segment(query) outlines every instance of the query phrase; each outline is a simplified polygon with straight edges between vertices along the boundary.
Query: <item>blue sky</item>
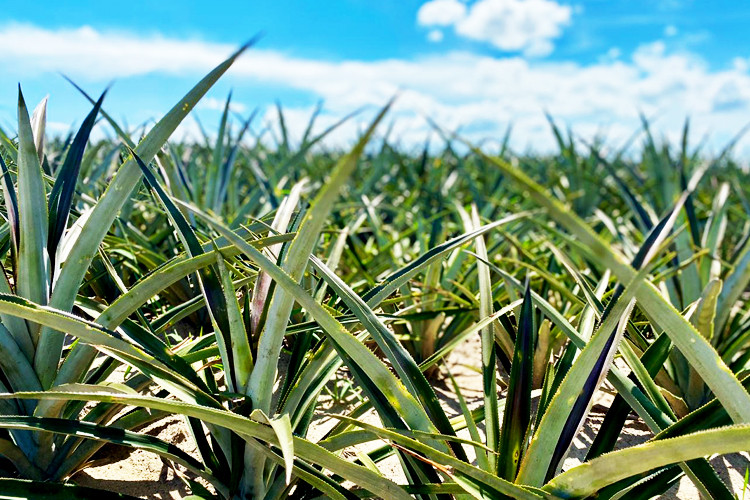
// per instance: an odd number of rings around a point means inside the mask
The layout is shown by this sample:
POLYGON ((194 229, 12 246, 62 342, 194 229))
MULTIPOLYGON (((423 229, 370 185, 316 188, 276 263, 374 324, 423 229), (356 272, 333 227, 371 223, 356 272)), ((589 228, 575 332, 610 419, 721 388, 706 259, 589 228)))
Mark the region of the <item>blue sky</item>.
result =
MULTIPOLYGON (((264 38, 222 80, 197 112, 208 129, 218 121, 221 103, 232 88, 236 111, 244 116, 257 107, 260 111, 257 129, 275 118, 274 100, 282 101, 292 131, 300 134, 315 103, 324 99, 325 111, 318 125, 322 128, 363 105, 372 111, 398 91, 400 95, 393 115, 396 135, 406 146, 420 144, 429 133, 428 117, 475 140, 498 140, 512 123, 514 148, 548 150, 554 144, 543 114, 547 111, 585 140, 600 134, 616 146, 636 129, 639 111, 654 119, 654 128, 670 140, 676 138, 686 117, 691 116, 695 144, 708 134, 708 149, 716 150, 750 119, 750 37, 743 35, 750 13, 744 2, 655 0, 649 1, 484 0, 366 1, 362 0, 205 2, 163 0, 159 2, 36 1, 21 8, 0 0, 5 15, 0 24, 0 125, 15 126, 16 84, 21 83, 28 101, 36 102, 49 93, 48 117, 51 132, 61 132, 84 117, 88 105, 58 73, 64 73, 93 93, 115 82, 104 104, 111 114, 133 125, 161 116, 190 86, 241 43, 260 31, 264 38)), ((357 119, 331 137, 333 144, 345 144, 357 133, 357 119)), ((179 133, 195 137, 197 128, 190 120, 179 133)), ((739 148, 742 154, 750 152, 747 140, 739 148)))

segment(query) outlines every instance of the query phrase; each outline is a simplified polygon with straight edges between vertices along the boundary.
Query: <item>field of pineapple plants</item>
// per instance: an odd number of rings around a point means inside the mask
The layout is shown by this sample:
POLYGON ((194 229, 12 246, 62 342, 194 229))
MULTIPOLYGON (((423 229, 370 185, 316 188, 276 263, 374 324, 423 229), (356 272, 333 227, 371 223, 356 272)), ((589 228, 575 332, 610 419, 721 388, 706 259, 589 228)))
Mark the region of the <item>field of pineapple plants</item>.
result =
MULTIPOLYGON (((76 483, 77 473, 106 460, 115 446, 153 453, 175 467, 192 498, 231 499, 321 498, 450 499, 654 498, 687 480, 703 498, 744 498, 744 487, 719 474, 712 457, 750 451, 750 173, 732 160, 732 143, 711 158, 693 144, 664 144, 653 138, 646 119, 627 145, 582 144, 549 120, 560 150, 549 156, 517 155, 506 146, 489 152, 434 124, 439 140, 418 152, 402 150, 389 135, 387 103, 348 152, 324 147, 326 135, 346 121, 318 134, 314 114, 301 142, 289 139, 280 108, 277 131, 254 132, 254 116, 236 116, 226 107, 216 131, 194 143, 170 141, 170 136, 246 47, 215 68, 150 129, 124 130, 107 112, 107 98, 80 93, 92 106, 74 134, 45 140, 45 102, 31 114, 19 87, 17 130, 4 130, 0 138, 2 195, 0 251, 0 496, 18 498, 130 498, 76 483), (195 453, 141 431, 148 426, 176 415, 183 420, 195 453), (600 417, 578 465, 564 461, 594 412, 600 417), (471 364, 476 370, 471 399, 454 375, 471 364), (644 443, 624 447, 622 439, 634 423, 647 430, 644 443), (108 132, 109 139, 89 140, 95 124, 108 132), (463 365, 450 355, 462 348, 463 365)), ((747 455, 738 454, 735 473, 746 477, 747 455)))

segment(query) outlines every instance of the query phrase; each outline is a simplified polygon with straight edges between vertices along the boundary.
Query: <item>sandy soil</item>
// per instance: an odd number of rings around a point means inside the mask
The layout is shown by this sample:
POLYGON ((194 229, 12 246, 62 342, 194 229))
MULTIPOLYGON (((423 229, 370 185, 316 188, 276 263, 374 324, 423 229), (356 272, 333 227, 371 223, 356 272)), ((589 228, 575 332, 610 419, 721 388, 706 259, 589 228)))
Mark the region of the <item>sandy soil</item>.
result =
MULTIPOLYGON (((113 458, 115 462, 86 469, 73 477, 73 481, 79 484, 150 499, 180 499, 189 494, 189 490, 178 475, 186 472, 180 465, 175 467, 155 454, 139 450, 132 451, 116 446, 109 445, 102 449, 101 455, 113 458)), ((143 432, 174 444, 197 458, 196 449, 190 438, 189 432, 181 416, 170 416, 145 428, 143 432)))
MULTIPOLYGON (((114 447, 106 447, 106 451, 115 461, 109 464, 90 468, 76 475, 73 479, 77 483, 150 499, 182 499, 189 491, 180 477, 185 472, 180 466, 176 469, 156 455, 141 451, 130 452, 114 447)), ((463 343, 451 355, 448 361, 462 393, 471 408, 482 405, 481 378, 477 370, 480 364, 478 338, 463 343)), ((605 388, 597 396, 591 416, 575 440, 563 467, 567 469, 580 464, 597 431, 612 397, 605 388)), ((172 416, 147 427, 144 431, 174 444, 195 456, 195 451, 182 417, 172 416)), ((726 483, 731 484, 735 494, 742 498, 743 475, 750 466, 750 457, 746 453, 715 458, 711 461, 726 483)), ((648 440, 653 435, 643 423, 635 419, 630 419, 617 445, 618 449, 640 444, 648 440)), ((674 499, 700 499, 698 491, 688 478, 684 478, 661 498, 674 499)), ((460 412, 452 389, 442 381, 435 385, 439 396, 450 417, 460 412)), ((392 457, 378 464, 383 474, 397 482, 405 481, 396 458, 392 457)), ((336 422, 320 415, 311 429, 309 438, 316 440, 323 436, 336 422)), ((362 419, 372 423, 379 423, 377 416, 370 412, 362 419)), ((375 447, 378 443, 371 443, 366 449, 375 447)), ((460 437, 469 437, 465 430, 460 437)))

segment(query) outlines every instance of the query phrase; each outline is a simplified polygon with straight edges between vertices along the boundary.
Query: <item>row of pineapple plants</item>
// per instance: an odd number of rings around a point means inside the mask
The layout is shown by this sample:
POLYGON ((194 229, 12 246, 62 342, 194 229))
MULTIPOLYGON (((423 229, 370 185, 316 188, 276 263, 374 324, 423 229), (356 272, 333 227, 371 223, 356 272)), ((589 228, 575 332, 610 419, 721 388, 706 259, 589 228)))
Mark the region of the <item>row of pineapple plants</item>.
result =
POLYGON ((340 152, 321 146, 333 127, 316 134, 316 110, 300 142, 289 137, 281 107, 275 128, 258 133, 254 115, 233 121, 228 98, 217 132, 192 143, 168 142, 174 130, 247 47, 243 47, 201 80, 149 132, 124 130, 106 112, 106 95, 94 99, 80 89, 93 108, 76 133, 45 143, 45 101, 30 115, 19 88, 18 129, 0 136, 4 222, 0 228, 0 392, 0 492, 32 498, 43 488, 64 499, 101 494, 70 484, 71 477, 94 461, 105 442, 147 450, 185 468, 184 479, 195 496, 205 498, 652 498, 686 476, 706 498, 735 498, 707 458, 750 449, 749 323, 746 291, 750 278, 750 255, 746 172, 731 160, 731 146, 709 161, 685 140, 676 148, 658 145, 644 119, 640 156, 574 140, 549 120, 560 151, 552 156, 515 156, 506 145, 493 155, 435 126, 441 142, 410 153, 395 146, 382 124, 390 105, 381 109, 350 151, 340 152), (444 360, 455 347, 473 337, 481 339, 482 402, 470 409, 444 360), (596 392, 604 385, 617 391, 582 465, 563 470, 562 464, 578 432, 589 417, 596 392), (357 389, 358 401, 332 415, 339 423, 322 437, 310 438, 322 395, 343 373, 357 389), (137 430, 171 413, 185 416, 198 457, 137 430), (654 434, 646 444, 614 451, 629 416, 635 414, 654 434), (438 378, 451 385, 462 412, 448 414, 433 389, 438 378), (378 465, 395 454, 406 482, 384 476, 378 465), (116 138, 89 143, 95 124, 111 129, 116 138), (367 412, 376 412, 381 425, 364 423, 367 412))

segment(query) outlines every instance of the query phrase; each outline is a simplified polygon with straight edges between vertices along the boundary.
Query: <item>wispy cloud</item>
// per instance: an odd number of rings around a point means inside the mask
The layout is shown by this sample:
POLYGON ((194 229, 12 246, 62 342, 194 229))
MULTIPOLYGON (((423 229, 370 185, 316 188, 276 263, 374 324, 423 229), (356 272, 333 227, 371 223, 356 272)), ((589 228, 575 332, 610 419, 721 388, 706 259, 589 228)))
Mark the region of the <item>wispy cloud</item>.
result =
MULTIPOLYGON (((205 109, 217 111, 224 111, 227 102, 214 97, 205 97, 199 102, 198 107, 201 109, 205 109)), ((238 113, 245 113, 248 108, 245 104, 233 101, 230 101, 229 110, 238 113)))
POLYGON ((28 75, 60 71, 83 77, 98 79, 107 79, 145 74, 154 72, 165 73, 192 73, 212 66, 231 47, 226 45, 197 41, 172 39, 159 36, 140 36, 124 32, 101 32, 87 26, 73 29, 61 29, 49 30, 31 25, 13 24, 0 29, 0 43, 4 48, 0 60, 13 65, 14 72, 28 75))
MULTIPOLYGON (((430 132, 427 116, 449 129, 462 128, 471 139, 499 138, 510 122, 514 128, 514 147, 554 148, 544 114, 545 110, 586 138, 601 133, 616 141, 628 137, 638 125, 638 111, 657 117, 656 128, 676 139, 686 116, 691 115, 696 137, 710 131, 719 144, 740 129, 750 115, 750 77, 747 60, 738 58, 732 68, 713 72, 700 58, 688 52, 671 52, 664 40, 644 45, 632 54, 621 54, 616 51, 594 63, 528 61, 519 56, 498 58, 465 52, 453 52, 410 59, 327 61, 295 57, 277 51, 254 49, 240 59, 227 77, 234 88, 266 86, 282 97, 290 88, 308 94, 311 103, 322 97, 327 105, 321 124, 329 123, 361 106, 381 106, 397 92, 401 92, 394 111, 394 135, 407 144, 418 144, 430 132)), ((225 44, 123 33, 106 33, 87 28, 71 30, 48 30, 32 26, 13 26, 0 29, 0 64, 20 80, 59 70, 85 81, 97 82, 143 74, 182 75, 192 81, 205 73, 235 48, 225 44)), ((290 111, 287 125, 304 130, 310 110, 301 107, 290 111)), ((335 141, 344 141, 356 134, 357 126, 347 126, 335 135, 335 141)), ((224 102, 207 100, 203 106, 219 109, 224 102)))
POLYGON ((437 29, 433 29, 428 33, 427 38, 430 42, 437 43, 441 42, 444 38, 444 34, 441 30, 437 29))

